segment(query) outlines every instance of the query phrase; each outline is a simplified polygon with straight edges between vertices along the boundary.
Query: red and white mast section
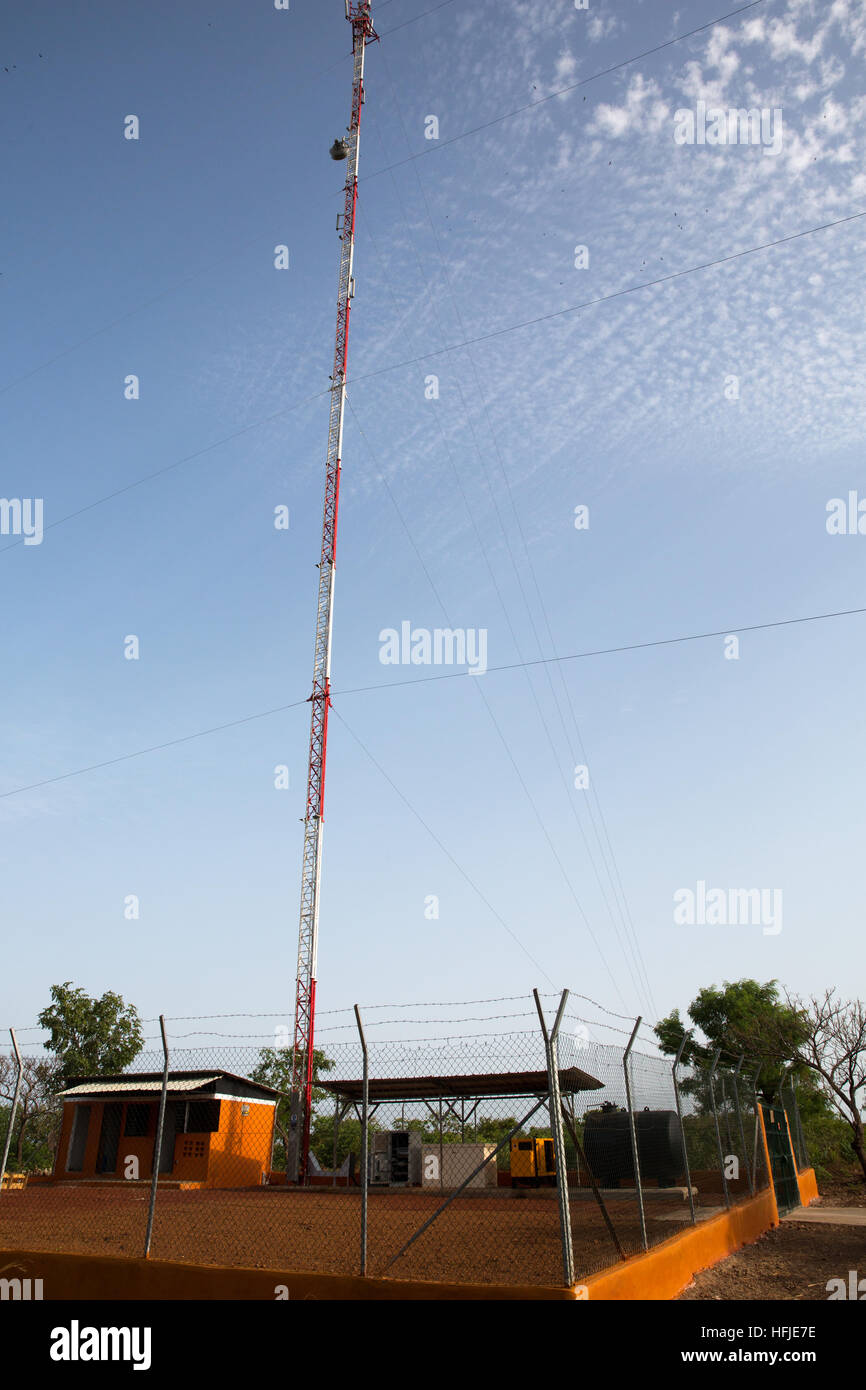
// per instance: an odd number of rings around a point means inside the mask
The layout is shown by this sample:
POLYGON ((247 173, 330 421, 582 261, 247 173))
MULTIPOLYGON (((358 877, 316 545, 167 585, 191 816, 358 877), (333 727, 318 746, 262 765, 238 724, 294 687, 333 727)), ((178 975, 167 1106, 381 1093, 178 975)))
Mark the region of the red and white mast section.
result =
POLYGON ((345 0, 346 17, 353 27, 353 80, 351 118, 346 139, 336 141, 331 153, 335 159, 347 158, 344 211, 338 222, 341 244, 334 367, 332 376, 316 630, 307 793, 305 814, 291 1093, 291 1118, 287 1179, 305 1182, 310 1135, 320 882, 330 679, 330 666, 338 511, 351 301, 354 293, 353 267, 361 113, 364 100, 364 70, 366 45, 378 38, 372 25, 371 0, 345 0))

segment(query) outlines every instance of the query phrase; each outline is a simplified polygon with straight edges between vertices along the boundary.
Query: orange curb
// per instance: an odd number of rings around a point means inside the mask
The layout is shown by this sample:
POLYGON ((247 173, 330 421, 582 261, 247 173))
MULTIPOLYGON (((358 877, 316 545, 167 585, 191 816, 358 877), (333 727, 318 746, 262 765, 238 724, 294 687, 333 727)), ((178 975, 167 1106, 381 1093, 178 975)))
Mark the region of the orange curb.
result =
MULTIPOLYGON (((41 1279, 44 1301, 114 1300, 181 1301, 185 1300, 270 1301, 288 1300, 561 1301, 609 1300, 655 1301, 672 1299, 690 1283, 694 1274, 718 1262, 780 1223, 772 1185, 754 1197, 705 1222, 676 1233, 652 1249, 604 1271, 571 1288, 533 1285, 472 1284, 401 1280, 292 1271, 197 1265, 175 1262, 52 1252, 0 1251, 0 1262, 6 1278, 41 1279)), ((813 1169, 797 1174, 802 1204, 807 1205, 819 1195, 813 1169)))
POLYGON ((802 1206, 808 1206, 820 1196, 815 1175, 813 1168, 809 1168, 797 1173, 797 1179, 801 1202, 802 1206))
POLYGON ((168 1261, 16 1250, 0 1252, 0 1262, 6 1277, 42 1279, 43 1301, 78 1300, 136 1300, 159 1301, 207 1300, 248 1301, 344 1300, 467 1300, 572 1301, 578 1296, 574 1288, 531 1285, 482 1285, 388 1279, 291 1271, 195 1265, 168 1261))
POLYGON ((578 1290, 578 1297, 590 1300, 623 1300, 646 1301, 671 1300, 687 1286, 695 1273, 711 1266, 743 1246, 757 1240, 765 1231, 779 1224, 774 1192, 769 1188, 730 1210, 669 1238, 651 1250, 590 1278, 578 1290))

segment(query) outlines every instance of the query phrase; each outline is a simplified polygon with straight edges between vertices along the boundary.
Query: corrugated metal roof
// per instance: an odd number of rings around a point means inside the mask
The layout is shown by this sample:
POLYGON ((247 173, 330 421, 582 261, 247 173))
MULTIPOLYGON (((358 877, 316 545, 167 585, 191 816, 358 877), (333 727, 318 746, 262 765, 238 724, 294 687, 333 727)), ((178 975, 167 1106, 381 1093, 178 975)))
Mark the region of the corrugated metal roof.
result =
MULTIPOLYGON (((467 1098, 513 1098, 545 1094, 548 1089, 547 1071, 517 1072, 406 1078, 370 1078, 369 1083, 369 1099, 376 1102, 467 1098)), ((603 1083, 575 1066, 559 1070, 560 1091, 567 1093, 605 1088, 603 1083)), ((332 1094, 354 1101, 360 1101, 363 1085, 361 1079, 336 1080, 317 1078, 316 1085, 332 1094)))
MULTIPOLYGON (((126 1092, 142 1093, 147 1092, 161 1092, 162 1078, 155 1080, 131 1077, 124 1079, 114 1079, 107 1082, 98 1078, 91 1081, 74 1085, 58 1093, 59 1097, 64 1099, 76 1096, 126 1092)), ((185 1092, 194 1091, 219 1079, 222 1073, 191 1078, 168 1080, 167 1092, 185 1092)))
MULTIPOLYGON (((69 1075, 64 1088, 55 1094, 60 1098, 72 1098, 76 1096, 145 1093, 160 1092, 162 1084, 163 1071, 149 1072, 130 1072, 92 1076, 69 1075)), ((234 1086, 239 1087, 238 1098, 259 1096, 278 1097, 283 1093, 267 1085, 224 1070, 201 1069, 168 1071, 168 1092, 185 1093, 227 1081, 229 1091, 234 1086)))

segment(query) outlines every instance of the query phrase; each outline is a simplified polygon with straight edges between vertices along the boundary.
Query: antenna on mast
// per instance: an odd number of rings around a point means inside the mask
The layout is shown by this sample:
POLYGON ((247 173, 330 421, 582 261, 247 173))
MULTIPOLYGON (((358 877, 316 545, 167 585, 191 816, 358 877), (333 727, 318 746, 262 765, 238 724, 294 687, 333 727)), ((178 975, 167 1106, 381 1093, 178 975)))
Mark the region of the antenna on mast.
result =
POLYGON ((319 571, 307 793, 305 814, 290 1105, 290 1127, 287 1158, 287 1181, 304 1182, 307 1176, 314 1062, 314 1031, 320 882, 328 718, 330 703, 330 664, 337 529, 350 312, 354 290, 353 259, 358 186, 358 162, 366 44, 379 39, 372 25, 370 0, 345 0, 346 19, 353 25, 353 76, 351 117, 346 139, 336 139, 329 153, 334 160, 348 159, 342 219, 337 221, 341 242, 334 367, 331 378, 328 445, 326 459, 324 510, 319 571))

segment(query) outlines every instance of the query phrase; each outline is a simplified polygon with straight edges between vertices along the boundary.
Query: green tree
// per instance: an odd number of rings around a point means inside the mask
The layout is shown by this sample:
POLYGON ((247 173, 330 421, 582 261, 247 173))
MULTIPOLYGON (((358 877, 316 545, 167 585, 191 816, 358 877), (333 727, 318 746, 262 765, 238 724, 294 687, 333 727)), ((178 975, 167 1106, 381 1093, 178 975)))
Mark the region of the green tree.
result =
MULTIPOLYGON (((333 1166, 334 1158, 334 1114, 314 1114, 311 1126, 311 1149, 322 1168, 330 1170, 333 1166)), ((338 1135, 336 1165, 339 1170, 349 1153, 354 1153, 356 1158, 356 1175, 359 1171, 361 1148, 361 1122, 354 1116, 348 1113, 340 1122, 338 1135)), ((372 1134, 380 1129, 375 1117, 371 1117, 368 1124, 369 1142, 372 1143, 372 1134)))
MULTIPOLYGON (((60 1106, 53 1094, 56 1087, 56 1063, 25 1056, 8 1165, 14 1170, 29 1172, 51 1168, 59 1130, 60 1106)), ((11 1104, 16 1090, 17 1066, 12 1057, 4 1056, 0 1058, 0 1101, 4 1102, 0 1117, 0 1154, 4 1145, 11 1114, 11 1104)))
MULTIPOLYGON (((518 1119, 514 1116, 506 1117, 484 1116, 478 1118, 475 1134, 478 1142, 498 1144, 518 1125, 518 1119)), ((501 1149, 496 1160, 497 1168, 505 1170, 510 1169, 510 1144, 501 1149)))
MULTIPOLYGON (((814 1086, 820 1086, 827 1113, 840 1117, 849 1128, 850 1146, 866 1184, 866 1138, 864 1134, 863 1109, 866 1098, 866 1004, 859 1000, 844 1000, 838 997, 834 987, 825 991, 823 997, 811 996, 806 1002, 798 996, 786 995, 786 1006, 798 1019, 802 1034, 794 1050, 790 1052, 787 1032, 771 1024, 761 1032, 762 1045, 772 1056, 793 1058, 797 1070, 806 1068, 814 1086)), ((810 1127, 805 1124, 807 1140, 811 1148, 810 1127)))
MULTIPOLYGON (((292 1079, 292 1048, 263 1048, 260 1052, 258 1061, 250 1073, 251 1079, 281 1092, 281 1097, 277 1104, 275 1122, 280 1143, 275 1149, 274 1157, 275 1169, 285 1171, 287 1162, 288 1136, 290 1125, 290 1098, 292 1079)), ((311 1142, 318 1125, 317 1106, 329 1093, 314 1084, 320 1076, 334 1068, 334 1063, 321 1049, 313 1048, 313 1078, 311 1124, 311 1142)), ((314 1149, 318 1160, 322 1162, 319 1153, 314 1149)))
POLYGON ((38 1023, 51 1035, 43 1046, 57 1058, 57 1076, 112 1074, 121 1071, 132 1062, 142 1049, 144 1041, 139 1015, 135 1007, 126 1004, 121 996, 109 991, 98 999, 89 997, 83 989, 68 982, 51 987, 52 1004, 38 1015, 38 1023))
MULTIPOLYGON (((745 1052, 750 1070, 760 1065, 759 1091, 763 1102, 770 1103, 776 1094, 787 1062, 794 1060, 808 1037, 808 1029, 798 1009, 780 998, 776 979, 762 984, 751 978, 734 982, 724 982, 721 989, 711 986, 701 989, 688 1007, 689 1025, 684 1024, 677 1007, 654 1026, 661 1052, 675 1056, 685 1031, 699 1030, 702 1038, 689 1037, 681 1059, 700 1067, 708 1063, 717 1049, 722 1048, 721 1064, 726 1066, 745 1052)), ((804 1064, 798 1064, 794 1071, 800 1087, 798 1099, 803 1117, 829 1113, 827 1102, 814 1080, 814 1076, 804 1064)), ((701 1082, 692 1087, 687 1080, 682 1088, 702 1096, 701 1082)))
MULTIPOLYGON (((423 1144, 440 1143, 440 1117, 429 1114, 420 1118, 416 1117, 406 1120, 394 1120, 393 1127, 419 1133, 423 1144)), ((459 1118, 449 1111, 443 1109, 441 1120, 441 1139, 443 1143, 459 1143, 461 1139, 461 1128, 459 1118)), ((466 1129, 467 1139, 472 1137, 470 1127, 467 1123, 466 1129)))

